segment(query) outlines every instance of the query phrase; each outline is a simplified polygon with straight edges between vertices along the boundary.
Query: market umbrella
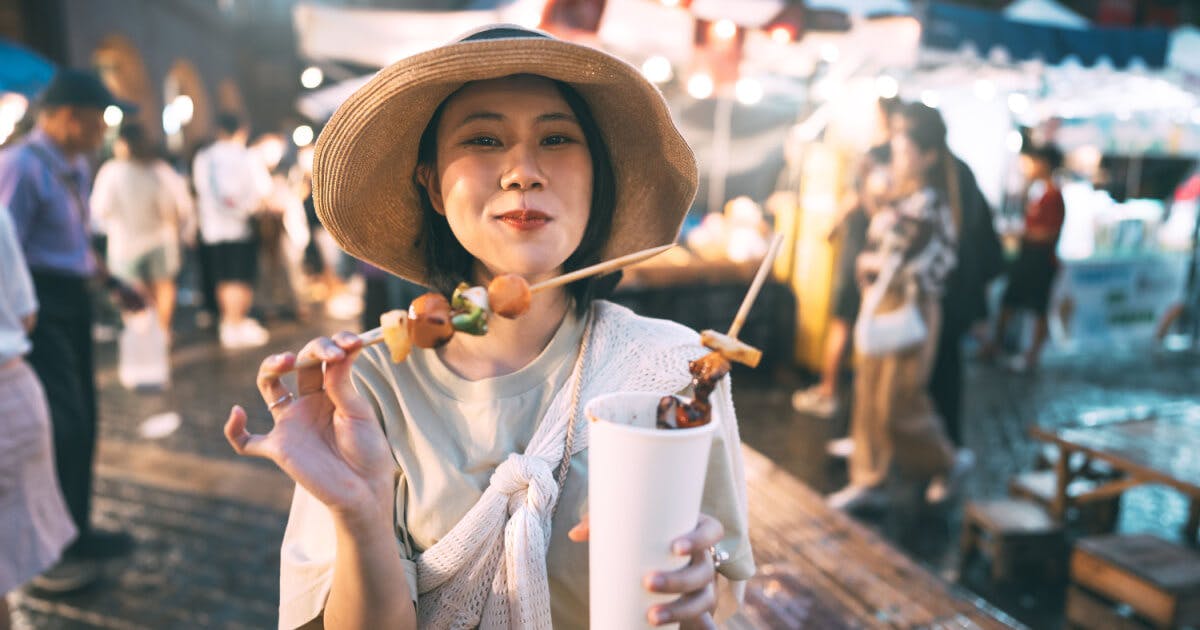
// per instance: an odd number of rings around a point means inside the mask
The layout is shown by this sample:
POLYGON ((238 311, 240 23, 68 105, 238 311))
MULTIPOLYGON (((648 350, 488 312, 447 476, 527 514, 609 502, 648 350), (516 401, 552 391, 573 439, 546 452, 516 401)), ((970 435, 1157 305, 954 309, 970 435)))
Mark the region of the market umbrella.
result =
POLYGON ((55 72, 54 64, 26 48, 4 39, 0 39, 0 92, 17 92, 31 97, 35 95, 50 82, 55 72))

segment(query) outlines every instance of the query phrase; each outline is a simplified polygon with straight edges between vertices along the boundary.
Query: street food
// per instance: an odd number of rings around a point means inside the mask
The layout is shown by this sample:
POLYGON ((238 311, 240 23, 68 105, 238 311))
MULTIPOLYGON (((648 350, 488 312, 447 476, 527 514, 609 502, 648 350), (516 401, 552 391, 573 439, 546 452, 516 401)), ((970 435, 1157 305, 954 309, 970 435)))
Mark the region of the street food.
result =
POLYGON ((429 292, 420 296, 410 304, 408 315, 408 328, 412 344, 422 348, 433 348, 443 345, 451 339, 455 330, 451 321, 451 314, 450 303, 445 296, 435 292, 429 292))
POLYGON ((731 366, 728 360, 719 352, 715 351, 689 363, 689 371, 693 377, 691 384, 692 390, 692 399, 686 402, 677 396, 671 395, 663 397, 659 402, 656 426, 661 429, 680 429, 697 427, 708 423, 711 419, 712 406, 709 398, 717 383, 729 373, 731 366))
POLYGON ((731 336, 712 330, 706 330, 701 333, 701 344, 716 352, 730 361, 741 363, 752 368, 757 367, 762 357, 761 351, 731 336))
POLYGON ((505 274, 496 277, 490 282, 487 291, 487 299, 494 313, 502 317, 512 319, 520 316, 529 309, 532 299, 532 292, 527 282, 523 277, 513 274, 505 274))
POLYGON ((411 349, 411 338, 408 327, 408 313, 404 310, 397 309, 381 314, 381 326, 384 342, 388 348, 393 362, 398 363, 405 361, 411 349))
POLYGON ((717 383, 731 371, 731 362, 742 363, 752 368, 757 367, 761 359, 762 351, 736 339, 745 322, 750 308, 762 287, 766 274, 779 250, 782 242, 782 235, 775 235, 728 332, 724 334, 711 330, 704 330, 700 336, 702 345, 711 350, 708 354, 689 363, 689 371, 692 376, 692 399, 686 403, 679 396, 669 395, 661 398, 657 408, 656 426, 661 429, 681 429, 701 426, 711 421, 711 405, 709 398, 717 383))
POLYGON ((489 312, 488 308, 489 304, 488 291, 478 286, 473 287, 464 282, 459 284, 451 297, 450 306, 452 312, 451 323, 455 331, 478 336, 486 335, 489 312))

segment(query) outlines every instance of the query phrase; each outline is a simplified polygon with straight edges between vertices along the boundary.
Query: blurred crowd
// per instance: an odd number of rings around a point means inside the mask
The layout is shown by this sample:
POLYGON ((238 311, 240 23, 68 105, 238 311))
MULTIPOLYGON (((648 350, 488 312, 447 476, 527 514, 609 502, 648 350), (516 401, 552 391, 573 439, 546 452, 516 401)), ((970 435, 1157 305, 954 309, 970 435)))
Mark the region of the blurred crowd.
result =
POLYGON ((839 243, 832 299, 832 318, 819 382, 793 396, 795 410, 826 419, 848 410, 850 435, 827 445, 829 454, 849 460, 849 485, 827 498, 832 506, 848 510, 916 503, 941 504, 955 495, 975 456, 963 443, 963 338, 973 335, 983 359, 1002 361, 1015 371, 1035 370, 1047 335, 1047 312, 1058 263, 1055 251, 1064 221, 1064 206, 1055 175, 1063 156, 1053 145, 1026 143, 1021 156, 1025 208, 1015 263, 1008 267, 990 208, 968 166, 947 148, 945 124, 937 109, 892 98, 878 101, 878 142, 861 158, 831 238, 839 243), (1032 343, 1024 349, 1003 345, 1014 313, 1030 311, 1036 322, 1032 343), (1008 280, 995 330, 988 330, 988 285, 1008 270, 1008 280), (845 372, 853 370, 853 392, 840 392, 845 372))

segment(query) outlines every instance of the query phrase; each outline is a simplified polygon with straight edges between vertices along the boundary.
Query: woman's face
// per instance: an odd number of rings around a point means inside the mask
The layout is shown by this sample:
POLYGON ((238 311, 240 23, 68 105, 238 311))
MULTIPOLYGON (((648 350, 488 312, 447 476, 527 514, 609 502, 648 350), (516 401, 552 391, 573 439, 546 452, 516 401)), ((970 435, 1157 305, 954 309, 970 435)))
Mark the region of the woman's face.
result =
POLYGON ((519 76, 469 83, 446 103, 436 134, 437 154, 436 173, 425 179, 434 208, 445 216, 456 238, 490 275, 513 273, 534 277, 556 274, 581 242, 589 217, 593 182, 592 162, 584 134, 570 107, 552 82, 541 77, 519 76))
POLYGON ((891 162, 893 178, 899 182, 915 182, 923 184, 925 171, 933 164, 936 156, 933 150, 922 152, 918 145, 905 133, 897 133, 892 136, 891 143, 891 162))

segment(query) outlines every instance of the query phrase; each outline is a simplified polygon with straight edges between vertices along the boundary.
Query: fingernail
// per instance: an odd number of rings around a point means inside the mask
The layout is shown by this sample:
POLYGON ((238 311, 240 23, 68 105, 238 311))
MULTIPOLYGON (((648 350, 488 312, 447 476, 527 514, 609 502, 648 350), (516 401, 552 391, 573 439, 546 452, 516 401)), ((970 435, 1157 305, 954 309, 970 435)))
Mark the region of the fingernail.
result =
POLYGON ((652 613, 652 618, 655 624, 661 624, 667 622, 670 618, 670 614, 666 610, 660 609, 652 613))
POLYGON ((665 586, 666 579, 661 575, 653 575, 650 581, 653 588, 659 589, 665 586))
POLYGON ((689 554, 692 550, 692 545, 690 541, 686 540, 675 541, 673 548, 676 555, 684 555, 689 554))

